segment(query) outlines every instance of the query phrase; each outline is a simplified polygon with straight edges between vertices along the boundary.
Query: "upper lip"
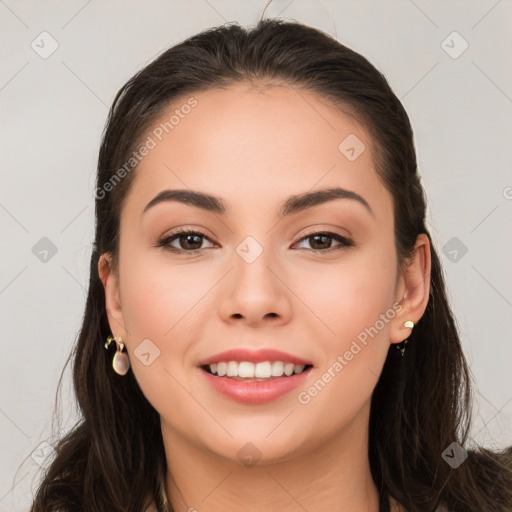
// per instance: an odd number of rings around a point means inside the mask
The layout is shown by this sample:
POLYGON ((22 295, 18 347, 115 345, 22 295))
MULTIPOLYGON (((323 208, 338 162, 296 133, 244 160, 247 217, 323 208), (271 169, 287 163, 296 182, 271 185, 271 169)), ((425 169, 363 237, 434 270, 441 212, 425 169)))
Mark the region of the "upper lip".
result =
POLYGON ((284 363, 292 363, 296 365, 313 365, 310 361, 306 360, 295 355, 269 348, 265 348, 256 350, 252 350, 243 348, 237 348, 218 353, 199 362, 198 366, 203 366, 221 362, 227 362, 232 361, 241 362, 245 361, 255 363, 269 361, 281 361, 284 363))

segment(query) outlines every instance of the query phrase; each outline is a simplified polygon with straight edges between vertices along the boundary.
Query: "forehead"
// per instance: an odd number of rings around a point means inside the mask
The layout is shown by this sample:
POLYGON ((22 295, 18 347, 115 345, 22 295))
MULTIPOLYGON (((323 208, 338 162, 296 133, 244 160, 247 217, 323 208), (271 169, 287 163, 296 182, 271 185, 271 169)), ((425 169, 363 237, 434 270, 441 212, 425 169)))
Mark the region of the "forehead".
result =
POLYGON ((372 142, 367 132, 352 118, 342 113, 329 101, 310 91, 286 85, 263 86, 259 84, 240 83, 221 89, 216 88, 183 96, 173 102, 142 139, 151 138, 153 147, 137 166, 133 184, 124 205, 141 210, 154 195, 164 189, 198 189, 243 204, 259 208, 264 206, 261 201, 276 201, 295 193, 299 194, 317 187, 341 186, 366 196, 375 201, 381 201, 386 192, 374 168, 372 154, 372 142))

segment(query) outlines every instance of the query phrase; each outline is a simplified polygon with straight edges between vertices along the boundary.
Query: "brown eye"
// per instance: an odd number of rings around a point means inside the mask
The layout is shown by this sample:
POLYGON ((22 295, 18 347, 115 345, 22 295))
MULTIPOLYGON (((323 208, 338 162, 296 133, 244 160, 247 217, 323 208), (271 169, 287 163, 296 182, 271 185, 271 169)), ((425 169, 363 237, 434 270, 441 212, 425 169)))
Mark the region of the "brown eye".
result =
POLYGON ((340 235, 336 233, 326 232, 320 232, 316 233, 310 234, 302 238, 299 243, 305 240, 309 241, 311 248, 316 252, 321 252, 340 249, 344 247, 352 246, 353 242, 347 238, 340 235), (332 242, 334 240, 340 243, 333 247, 332 242))
POLYGON ((177 239, 179 242, 180 248, 187 250, 196 250, 201 248, 202 244, 202 238, 200 235, 192 234, 188 234, 184 235, 180 235, 177 239))
POLYGON ((184 230, 164 238, 158 242, 158 247, 163 247, 169 250, 177 252, 195 252, 201 250, 204 239, 209 240, 209 238, 204 234, 200 232, 191 230, 184 230), (172 244, 173 242, 177 242, 177 246, 172 244))

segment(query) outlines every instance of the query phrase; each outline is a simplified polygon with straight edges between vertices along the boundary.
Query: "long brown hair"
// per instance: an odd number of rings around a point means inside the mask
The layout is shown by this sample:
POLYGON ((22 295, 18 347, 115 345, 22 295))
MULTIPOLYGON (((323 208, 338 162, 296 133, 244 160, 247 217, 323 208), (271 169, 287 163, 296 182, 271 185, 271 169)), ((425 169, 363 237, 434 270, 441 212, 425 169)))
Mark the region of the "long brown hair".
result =
MULTIPOLYGON (((115 98, 108 117, 99 154, 97 178, 95 238, 91 260, 89 288, 83 322, 73 356, 73 382, 82 420, 55 446, 56 456, 41 482, 31 512, 69 511, 104 512, 141 512, 152 502, 163 512, 162 481, 167 469, 159 416, 142 393, 131 371, 122 378, 111 370, 112 353, 103 348, 110 331, 106 316, 104 290, 96 269, 100 255, 108 252, 116 265, 121 206, 136 171, 135 167, 114 183, 114 176, 125 164, 150 127, 174 101, 199 91, 251 80, 275 81, 315 92, 356 119, 368 130, 375 145, 375 167, 394 200, 395 242, 399 263, 405 263, 420 232, 430 236, 425 223, 425 198, 417 168, 413 134, 407 114, 382 74, 363 57, 324 33, 298 23, 267 19, 248 30, 234 23, 204 31, 165 51, 124 85, 115 98)), ((433 511, 441 504, 451 511, 503 512, 512 510, 512 448, 497 453, 480 447, 467 448, 468 458, 454 470, 441 455, 455 441, 463 448, 469 436, 471 398, 469 372, 447 298, 440 261, 432 245, 431 291, 426 311, 411 335, 404 359, 392 344, 372 397, 370 418, 369 457, 372 475, 380 493, 381 511, 389 510, 390 496, 411 512, 433 511)))

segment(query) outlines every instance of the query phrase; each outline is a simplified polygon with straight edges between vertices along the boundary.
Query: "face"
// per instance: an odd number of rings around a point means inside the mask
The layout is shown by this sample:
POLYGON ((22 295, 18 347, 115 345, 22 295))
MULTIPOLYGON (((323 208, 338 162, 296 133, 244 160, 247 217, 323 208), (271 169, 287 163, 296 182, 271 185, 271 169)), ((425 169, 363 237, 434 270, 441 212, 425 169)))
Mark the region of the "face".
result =
POLYGON ((138 166, 121 213, 118 275, 110 277, 108 306, 111 331, 125 342, 134 375, 147 399, 161 415, 163 434, 234 461, 253 449, 262 461, 283 461, 344 438, 353 428, 366 429, 371 396, 390 346, 391 331, 399 320, 403 287, 397 271, 392 198, 379 179, 371 155, 372 141, 361 127, 312 92, 277 86, 262 89, 243 84, 192 94, 198 103, 166 133, 160 127, 187 98, 175 103, 148 134, 155 144, 138 166), (265 380, 209 375, 201 364, 214 361, 220 374, 227 361, 244 362, 227 366, 227 372, 258 372, 265 380), (218 201, 183 202, 161 192, 178 190, 213 195, 218 201), (302 201, 300 196, 334 188, 339 192, 302 201), (277 377, 287 367, 299 372, 306 362, 305 372, 277 377), (218 356, 223 352, 237 349, 247 351, 218 356), (267 372, 276 373, 269 381, 267 372))

